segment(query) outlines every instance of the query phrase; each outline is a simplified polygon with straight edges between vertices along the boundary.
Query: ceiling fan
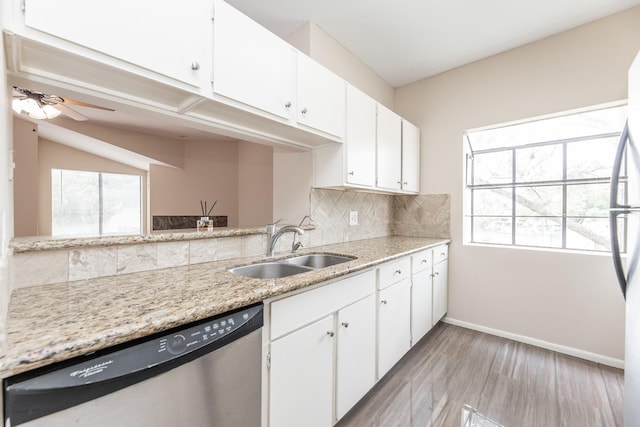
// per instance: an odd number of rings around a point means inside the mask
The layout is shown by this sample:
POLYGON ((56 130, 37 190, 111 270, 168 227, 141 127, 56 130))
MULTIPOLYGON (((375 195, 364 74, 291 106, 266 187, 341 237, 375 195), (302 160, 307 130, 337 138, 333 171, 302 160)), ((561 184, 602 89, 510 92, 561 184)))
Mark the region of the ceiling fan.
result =
POLYGON ((108 111, 115 111, 115 110, 67 98, 63 98, 59 96, 40 92, 15 86, 13 86, 13 95, 12 108, 19 114, 25 114, 34 119, 49 119, 54 118, 61 114, 64 114, 75 120, 82 121, 89 119, 82 114, 69 107, 69 105, 79 106, 98 109, 108 111))

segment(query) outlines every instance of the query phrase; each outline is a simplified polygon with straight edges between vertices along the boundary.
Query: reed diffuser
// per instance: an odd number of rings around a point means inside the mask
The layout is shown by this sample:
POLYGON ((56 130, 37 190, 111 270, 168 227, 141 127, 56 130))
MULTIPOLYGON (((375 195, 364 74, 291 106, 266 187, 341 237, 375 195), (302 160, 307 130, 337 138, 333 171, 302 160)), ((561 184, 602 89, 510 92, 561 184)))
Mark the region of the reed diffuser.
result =
POLYGON ((202 216, 197 222, 197 231, 213 231, 213 222, 209 217, 212 210, 217 203, 216 199, 208 210, 207 207, 207 200, 202 201, 200 201, 202 216))

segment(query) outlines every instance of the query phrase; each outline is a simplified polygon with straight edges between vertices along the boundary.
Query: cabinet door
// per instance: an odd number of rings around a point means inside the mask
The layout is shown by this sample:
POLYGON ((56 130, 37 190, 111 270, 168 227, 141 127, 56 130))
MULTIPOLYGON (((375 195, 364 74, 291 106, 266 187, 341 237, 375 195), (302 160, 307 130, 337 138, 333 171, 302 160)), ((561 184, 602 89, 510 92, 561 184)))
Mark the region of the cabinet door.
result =
POLYGON ((223 1, 216 0, 215 8, 213 64, 213 88, 215 93, 232 99, 284 118, 290 118, 294 100, 296 53, 292 47, 275 35, 223 1))
POLYGON ((186 3, 173 1, 141 0, 136 1, 114 0, 100 2, 81 0, 28 0, 25 10, 25 24, 30 27, 178 80, 199 87, 204 87, 209 84, 211 69, 212 4, 210 0, 197 0, 186 3))
POLYGON ((368 297, 343 309, 338 312, 338 322, 337 327, 338 331, 336 376, 336 421, 343 417, 375 384, 375 295, 373 294, 368 297))
POLYGON ((302 424, 307 426, 330 427, 333 423, 332 409, 333 397, 333 370, 334 326, 333 316, 329 316, 271 343, 271 365, 269 375, 269 425, 273 427, 297 427, 302 424))
POLYGON ((433 326, 447 313, 448 297, 448 261, 444 260, 434 265, 433 270, 433 326))
POLYGON ((346 151, 346 183, 373 187, 375 182, 376 126, 376 101, 349 84, 347 90, 346 135, 345 139, 346 151))
POLYGON ((402 119, 402 190, 410 192, 419 192, 420 170, 420 132, 418 127, 402 119))
POLYGON ((410 281, 405 279, 378 292, 378 378, 380 378, 392 368, 395 363, 410 349, 410 281))
POLYGON ((432 328, 432 281, 430 269, 426 269, 416 273, 412 277, 411 306, 411 318, 412 344, 414 345, 432 328))
POLYGON ((346 99, 346 82, 333 73, 302 53, 298 53, 297 94, 297 121, 301 124, 341 138, 344 136, 346 99))
POLYGON ((401 190, 401 162, 402 156, 401 125, 402 121, 401 117, 382 105, 378 105, 377 118, 377 187, 385 189, 396 190, 401 190))

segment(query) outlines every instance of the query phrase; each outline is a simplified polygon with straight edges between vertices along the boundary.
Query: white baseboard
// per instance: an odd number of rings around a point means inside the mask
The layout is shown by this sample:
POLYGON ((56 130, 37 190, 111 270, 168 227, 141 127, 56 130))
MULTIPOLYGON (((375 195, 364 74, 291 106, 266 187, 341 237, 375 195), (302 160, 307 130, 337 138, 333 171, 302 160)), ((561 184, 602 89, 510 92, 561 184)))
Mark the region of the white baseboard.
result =
POLYGON ((529 337, 491 328, 476 324, 447 317, 441 320, 449 324, 505 338, 524 343, 565 354, 620 369, 624 369, 624 360, 618 359, 578 349, 557 344, 529 337))

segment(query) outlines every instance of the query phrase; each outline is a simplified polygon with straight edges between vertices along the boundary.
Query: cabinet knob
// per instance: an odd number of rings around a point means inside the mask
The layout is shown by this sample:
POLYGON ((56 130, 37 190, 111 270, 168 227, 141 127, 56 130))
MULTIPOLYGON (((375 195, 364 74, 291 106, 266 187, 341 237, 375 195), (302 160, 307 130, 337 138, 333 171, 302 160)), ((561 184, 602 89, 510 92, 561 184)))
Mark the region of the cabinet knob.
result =
POLYGON ((335 335, 333 331, 327 331, 327 335, 330 337, 334 337, 334 335, 335 335))
POLYGON ((287 109, 291 107, 292 105, 293 104, 289 101, 285 103, 285 108, 287 108, 287 109))
POLYGON ((434 272, 434 276, 438 276, 439 274, 439 272, 434 272))
POLYGON ((301 110, 301 114, 305 115, 308 111, 306 107, 301 110))
POLYGON ((402 184, 402 181, 398 180, 397 183, 398 184, 402 184))
POLYGON ((351 171, 347 173, 349 174, 348 175, 354 176, 353 175, 355 174, 355 171, 351 171))
POLYGON ((427 263, 427 260, 426 259, 422 259, 421 262, 421 263, 425 264, 423 263, 427 263))
POLYGON ((191 67, 191 69, 195 71, 200 69, 200 64, 197 62, 192 62, 191 67))
POLYGON ((349 323, 347 322, 342 322, 341 325, 345 327, 346 328, 350 327, 349 326, 349 323))
POLYGON ((395 274, 401 275, 402 273, 403 272, 399 269, 397 269, 396 271, 395 269, 395 274))
POLYGON ((445 252, 441 252, 440 254, 441 256, 445 256, 447 254, 445 252))
POLYGON ((403 184, 404 185, 408 185, 408 182, 407 181, 403 181, 402 185, 403 184))
POLYGON ((382 304, 386 305, 387 303, 387 301, 385 300, 381 300, 381 304, 382 304))

